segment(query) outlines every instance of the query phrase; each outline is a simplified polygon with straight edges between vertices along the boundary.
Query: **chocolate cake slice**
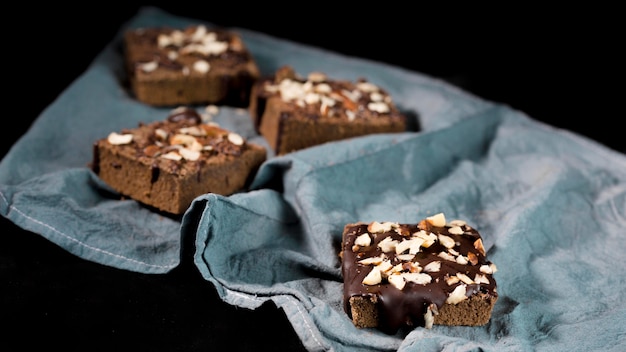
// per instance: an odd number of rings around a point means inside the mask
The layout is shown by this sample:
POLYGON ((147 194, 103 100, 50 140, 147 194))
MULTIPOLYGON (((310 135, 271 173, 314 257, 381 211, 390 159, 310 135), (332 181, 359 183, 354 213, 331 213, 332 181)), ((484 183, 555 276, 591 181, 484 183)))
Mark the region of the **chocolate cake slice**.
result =
POLYGON ((497 267, 487 259, 480 234, 463 220, 446 221, 444 214, 440 213, 424 219, 416 224, 402 224, 391 222, 352 223, 344 226, 341 256, 344 285, 344 309, 357 328, 377 328, 387 333, 393 334, 403 327, 413 328, 419 326, 430 328, 434 325, 455 325, 476 326, 488 324, 498 296, 496 282, 493 276, 497 267))

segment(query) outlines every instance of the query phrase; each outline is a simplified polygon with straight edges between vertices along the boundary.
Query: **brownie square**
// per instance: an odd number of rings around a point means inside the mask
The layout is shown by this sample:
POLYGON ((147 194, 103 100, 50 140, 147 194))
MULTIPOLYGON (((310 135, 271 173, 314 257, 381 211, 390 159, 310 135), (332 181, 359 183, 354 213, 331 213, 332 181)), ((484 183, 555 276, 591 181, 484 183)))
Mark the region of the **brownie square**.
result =
POLYGON ((260 75, 255 61, 242 39, 236 32, 220 28, 209 28, 203 25, 192 25, 182 29, 167 27, 155 27, 131 29, 124 32, 124 58, 131 91, 136 99, 152 106, 172 106, 200 104, 230 105, 236 107, 247 107, 249 103, 251 87, 258 79, 260 75))
POLYGON ((343 231, 341 256, 344 287, 344 309, 357 328, 377 328, 392 335, 402 328, 413 328, 419 326, 430 328, 434 325, 465 326, 476 326, 488 324, 493 308, 498 298, 496 282, 493 275, 497 270, 496 265, 487 260, 480 233, 462 220, 446 221, 444 214, 440 213, 413 224, 401 224, 393 222, 362 222, 346 224, 343 231))
POLYGON ((332 79, 322 72, 312 72, 305 78, 300 77, 290 66, 283 66, 271 77, 263 77, 253 86, 249 111, 255 128, 267 141, 269 146, 274 150, 276 155, 282 155, 295 151, 324 143, 377 133, 393 133, 407 131, 407 117, 399 111, 389 94, 382 88, 362 78, 355 82, 332 79))
POLYGON ((260 165, 266 158, 266 151, 265 147, 248 142, 239 135, 210 122, 204 123, 198 113, 193 109, 182 107, 172 110, 166 120, 140 125, 136 128, 113 132, 108 137, 95 141, 91 168, 102 180, 124 196, 165 212, 173 214, 183 214, 196 197, 206 193, 229 195, 244 189, 260 165))

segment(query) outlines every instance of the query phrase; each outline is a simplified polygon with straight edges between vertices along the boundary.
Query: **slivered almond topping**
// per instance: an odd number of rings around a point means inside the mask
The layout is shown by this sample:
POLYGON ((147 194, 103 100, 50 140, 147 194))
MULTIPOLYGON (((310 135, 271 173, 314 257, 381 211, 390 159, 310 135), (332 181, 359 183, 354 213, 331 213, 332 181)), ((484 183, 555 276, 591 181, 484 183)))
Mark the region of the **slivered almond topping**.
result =
POLYGON ((387 113, 390 111, 389 105, 383 102, 370 102, 367 106, 369 110, 382 114, 387 113))
POLYGON ((482 240, 479 238, 474 242, 474 246, 479 252, 481 254, 484 256, 485 256, 485 251, 482 240))
POLYGON ((446 283, 450 286, 455 284, 461 281, 460 280, 455 274, 454 276, 450 276, 446 278, 446 283))
POLYGON ((479 269, 482 273, 488 274, 492 274, 496 272, 497 272, 497 268, 495 264, 491 263, 488 265, 481 265, 479 269))
POLYGON ((164 140, 166 140, 168 136, 168 134, 165 130, 158 128, 155 130, 155 134, 159 139, 164 140))
POLYGON ((429 283, 432 281, 432 277, 428 274, 424 273, 403 273, 399 275, 402 275, 406 281, 415 282, 413 283, 425 285, 429 283))
POLYGON ((467 265, 469 263, 468 259, 465 256, 459 255, 456 258, 456 262, 459 264, 463 265, 467 265))
POLYGON ((371 271, 368 274, 363 280, 362 283, 368 285, 375 285, 381 282, 382 280, 382 276, 380 271, 378 267, 373 267, 371 271))
POLYGON ((409 254, 415 254, 419 252, 421 244, 424 242, 423 239, 417 238, 414 238, 410 239, 404 240, 397 244, 395 249, 397 254, 401 254, 407 250, 409 251, 409 254))
POLYGON ((428 307, 425 314, 424 313, 425 327, 426 329, 430 329, 433 327, 434 321, 434 316, 439 314, 438 313, 438 309, 436 305, 437 304, 431 303, 428 307))
POLYGON ((475 282, 474 281, 466 275, 460 272, 455 275, 461 280, 461 281, 467 284, 471 284, 475 282))
POLYGON ((376 257, 370 257, 359 260, 359 263, 365 265, 377 265, 381 263, 384 259, 382 256, 378 256, 376 257))
POLYGON ((400 260, 405 261, 407 262, 413 260, 415 258, 415 254, 400 254, 396 257, 400 260))
POLYGON ((404 279, 403 275, 399 274, 392 274, 387 278, 388 282, 398 289, 401 290, 403 289, 406 283, 405 279, 404 279))
POLYGON ((120 145, 127 144, 131 143, 133 139, 133 135, 131 134, 119 134, 115 132, 113 132, 108 135, 107 140, 110 144, 115 145, 120 145))
POLYGON ((200 152, 199 151, 187 148, 182 148, 178 150, 179 153, 184 159, 192 161, 198 160, 200 156, 200 152))
POLYGON ((390 237, 386 237, 386 238, 379 242, 378 247, 380 247, 383 252, 390 252, 395 251, 396 246, 398 243, 398 241, 394 240, 390 237))
POLYGON ((138 67, 144 72, 147 73, 155 71, 158 67, 158 63, 155 61, 151 61, 149 62, 140 64, 138 67))
POLYGON ((232 132, 230 132, 227 137, 230 142, 234 144, 239 146, 244 144, 244 140, 242 136, 236 133, 232 132))
POLYGON ((474 277, 474 282, 476 283, 480 283, 489 284, 490 282, 486 275, 476 274, 475 279, 474 277))
POLYGON ((464 232, 461 227, 457 226, 453 226, 448 229, 449 233, 457 235, 462 235, 464 232))
POLYGON ((327 78, 326 74, 319 72, 311 72, 307 77, 309 81, 314 82, 321 82, 326 80, 327 78))
POLYGON ((446 221, 445 217, 443 213, 439 213, 432 216, 426 218, 426 221, 430 223, 433 226, 438 227, 442 227, 446 225, 446 221))
POLYGON ((439 272, 441 267, 441 262, 439 261, 433 261, 424 266, 423 270, 426 272, 439 272))
POLYGON ((456 261, 455 257, 446 252, 440 252, 437 256, 446 260, 455 262, 456 261))
POLYGON ((165 154, 162 154, 161 157, 167 159, 171 160, 178 161, 182 160, 182 156, 178 153, 174 151, 172 151, 165 154))
POLYGON ((194 61, 193 68, 194 70, 201 73, 207 73, 210 69, 210 63, 204 60, 199 60, 195 62, 194 61))
POLYGON ((451 220, 449 224, 451 226, 455 226, 462 227, 466 225, 467 224, 466 221, 457 219, 453 220, 451 220))
POLYGON ((368 233, 364 233, 356 238, 354 243, 359 246, 369 246, 371 243, 371 239, 368 233))
POLYGON ((451 304, 456 304, 466 299, 466 285, 463 284, 456 287, 446 300, 446 303, 451 304))
POLYGON ((425 241, 422 243, 422 247, 427 248, 428 248, 437 240, 437 236, 435 234, 431 233, 426 233, 426 231, 422 230, 419 231, 413 234, 414 237, 417 237, 422 239, 425 241))
POLYGON ((453 248, 455 245, 455 241, 450 237, 445 235, 439 234, 438 237, 439 242, 445 247, 448 248, 453 248))
POLYGON ((376 221, 372 222, 368 225, 368 231, 371 233, 381 233, 390 231, 392 228, 397 227, 397 223, 389 222, 385 222, 381 223, 376 221))
POLYGON ((478 264, 478 258, 476 254, 472 252, 468 252, 467 255, 467 257, 469 261, 472 265, 474 265, 478 264))

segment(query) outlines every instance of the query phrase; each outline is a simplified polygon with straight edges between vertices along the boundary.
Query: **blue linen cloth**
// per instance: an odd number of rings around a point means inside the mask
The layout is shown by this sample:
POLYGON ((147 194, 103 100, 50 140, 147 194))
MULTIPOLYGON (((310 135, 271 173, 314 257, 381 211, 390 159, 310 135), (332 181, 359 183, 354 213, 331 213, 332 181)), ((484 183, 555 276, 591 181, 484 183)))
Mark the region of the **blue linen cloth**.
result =
MULTIPOLYGON (((626 157, 581 136, 539 122, 503 104, 486 101, 435 78, 372 61, 351 57, 237 28, 265 75, 287 63, 299 72, 322 71, 334 77, 350 79, 365 77, 388 90, 403 110, 414 112, 421 130, 369 136, 326 144, 276 158, 271 152, 248 189, 230 196, 200 195, 181 218, 168 218, 152 212, 130 200, 116 200, 112 191, 89 170, 93 142, 113 131, 166 117, 168 110, 137 103, 120 84, 124 66, 119 51, 122 29, 156 25, 184 26, 202 21, 175 16, 154 7, 145 7, 122 28, 116 37, 81 75, 41 114, 0 163, 0 213, 24 229, 38 233, 73 254, 96 263, 140 273, 165 274, 180 264, 184 237, 195 242, 194 263, 205 279, 215 285, 221 298, 230 304, 253 309, 270 300, 283 310, 306 348, 311 351, 427 351, 626 350, 626 341, 626 183, 626 157), (498 298, 490 323, 481 327, 435 327, 388 335, 373 329, 356 329, 343 310, 339 250, 343 224, 359 221, 393 221, 411 223, 438 212, 465 220, 482 234, 489 259, 497 265, 498 298)), ((214 120, 262 145, 266 142, 255 133, 247 112, 223 106, 214 120)))

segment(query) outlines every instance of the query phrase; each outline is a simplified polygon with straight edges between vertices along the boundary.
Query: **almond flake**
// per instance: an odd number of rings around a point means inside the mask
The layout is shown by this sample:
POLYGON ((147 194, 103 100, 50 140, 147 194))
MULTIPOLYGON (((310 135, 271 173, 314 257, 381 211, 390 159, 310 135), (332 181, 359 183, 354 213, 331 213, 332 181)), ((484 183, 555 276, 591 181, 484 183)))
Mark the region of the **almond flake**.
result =
POLYGON ((400 254, 396 256, 396 258, 402 261, 407 261, 407 262, 412 260, 416 257, 415 256, 414 254, 400 254))
POLYGON ((451 234, 460 235, 464 233, 464 232, 461 227, 457 226, 452 226, 454 227, 449 228, 448 232, 451 234))
POLYGON ((422 247, 427 248, 428 248, 436 241, 437 237, 435 234, 431 233, 427 234, 424 230, 420 230, 412 235, 413 237, 417 237, 422 239, 425 241, 422 243, 422 247))
POLYGON ((396 247, 396 251, 397 255, 402 253, 408 249, 409 250, 409 254, 417 254, 420 250, 420 248, 424 240, 419 238, 411 238, 413 239, 404 240, 397 245, 396 247))
POLYGON ((323 93, 328 94, 332 92, 332 90, 331 86, 326 83, 319 83, 321 84, 316 84, 314 87, 314 91, 319 93, 323 93))
POLYGON ((439 314, 438 313, 438 309, 436 305, 437 304, 431 303, 428 307, 425 314, 424 313, 425 327, 426 329, 430 329, 433 327, 434 321, 434 316, 439 314))
POLYGON ((484 256, 485 256, 485 250, 481 239, 479 238, 474 242, 474 246, 479 252, 481 254, 484 256))
POLYGON ((115 132, 113 132, 108 135, 107 140, 110 144, 115 145, 129 144, 133 139, 133 135, 131 134, 119 134, 115 132))
POLYGON ((430 283, 432 281, 432 277, 428 274, 422 273, 402 273, 401 276, 403 276, 406 281, 414 282, 415 283, 424 285, 430 283))
POLYGON ((463 265, 467 265, 469 263, 468 259, 465 256, 459 255, 456 258, 456 262, 459 264, 463 265))
POLYGON ((460 282, 460 279, 456 276, 451 276, 446 278, 446 283, 450 286, 459 282, 460 282))
POLYGON ((479 269, 480 271, 481 272, 487 274, 493 274, 495 271, 492 269, 496 266, 488 265, 481 265, 479 269))
POLYGON ((440 252, 438 255, 438 257, 443 258, 443 259, 455 262, 456 261, 455 257, 446 252, 440 252))
POLYGON ((210 63, 204 60, 199 60, 195 62, 194 61, 193 68, 194 70, 201 73, 207 73, 210 69, 210 63))
POLYGON ((474 277, 474 282, 477 283, 481 283, 488 284, 490 283, 488 277, 487 279, 486 275, 476 274, 475 279, 474 277))
POLYGON ((394 240, 391 239, 391 237, 387 237, 380 242, 379 241, 378 247, 384 252, 390 252, 394 251, 396 246, 398 243, 398 241, 394 240))
POLYGON ((378 268, 381 273, 381 274, 385 274, 386 277, 386 273, 393 267, 390 261, 386 259, 383 259, 376 267, 378 268))
POLYGON ((455 241, 450 237, 445 235, 439 234, 438 237, 439 242, 445 247, 448 248, 453 248, 455 245, 455 241))
POLYGON ((321 82, 327 79, 327 78, 326 74, 319 72, 311 72, 307 77, 308 81, 315 82, 321 82))
POLYGON ((155 135, 162 140, 163 140, 167 139, 168 135, 168 134, 165 130, 158 128, 155 131, 155 135))
POLYGON ((360 82, 356 84, 356 85, 358 89, 365 92, 369 92, 378 91, 379 89, 375 84, 368 82, 360 82))
POLYGON ((462 227, 466 225, 467 224, 466 221, 457 219, 449 221, 451 222, 448 224, 452 226, 457 226, 462 227))
POLYGON ((473 284, 474 282, 473 280, 466 275, 462 273, 458 272, 456 275, 461 281, 467 284, 473 284))
POLYGON ((143 72, 148 73, 153 71, 157 69, 158 68, 158 64, 156 61, 152 61, 150 62, 144 63, 139 65, 140 68, 143 72))
POLYGON ((198 160, 200 156, 200 152, 198 151, 186 148, 180 148, 178 152, 184 159, 192 161, 198 160))
POLYGON ((447 305, 448 304, 456 304, 466 299, 466 285, 463 284, 456 287, 446 300, 447 305))
POLYGON ((423 270, 426 272, 438 272, 440 271, 441 263, 440 261, 433 261, 424 266, 423 270))
POLYGON ((161 155, 161 157, 167 159, 176 161, 180 161, 182 158, 182 156, 176 152, 175 151, 171 151, 166 154, 161 155))
POLYGON ((367 105, 367 106, 369 110, 379 113, 384 114, 384 113, 388 113, 390 110, 389 106, 386 103, 382 102, 372 102, 367 105))
POLYGON ((439 213, 432 216, 426 218, 427 221, 433 226, 438 227, 442 227, 446 225, 446 221, 445 217, 443 213, 439 213))
POLYGON ((369 257, 358 261, 358 263, 365 265, 376 265, 380 264, 383 260, 383 258, 379 256, 375 257, 369 257))
POLYGON ((382 280, 382 276, 380 271, 377 267, 373 267, 369 274, 363 279, 362 283, 368 285, 374 285, 379 284, 382 280))
POLYGON ((370 95, 370 99, 374 102, 382 102, 383 100, 383 95, 379 92, 372 92, 370 95))
POLYGON ((228 135, 228 140, 232 143, 239 146, 244 144, 244 140, 243 137, 236 133, 232 132, 231 131, 228 135))
POLYGON ((399 274, 394 274, 392 275, 391 275, 387 278, 388 282, 398 289, 401 290, 403 289, 406 283, 406 282, 403 276, 399 274))
POLYGON ((358 245, 359 246, 369 246, 371 243, 371 239, 368 233, 364 233, 356 238, 354 242, 354 244, 358 245))
POLYGON ((392 222, 386 222, 382 223, 376 221, 372 222, 368 225, 368 231, 371 233, 381 233, 390 231, 392 228, 397 226, 397 224, 392 222))

